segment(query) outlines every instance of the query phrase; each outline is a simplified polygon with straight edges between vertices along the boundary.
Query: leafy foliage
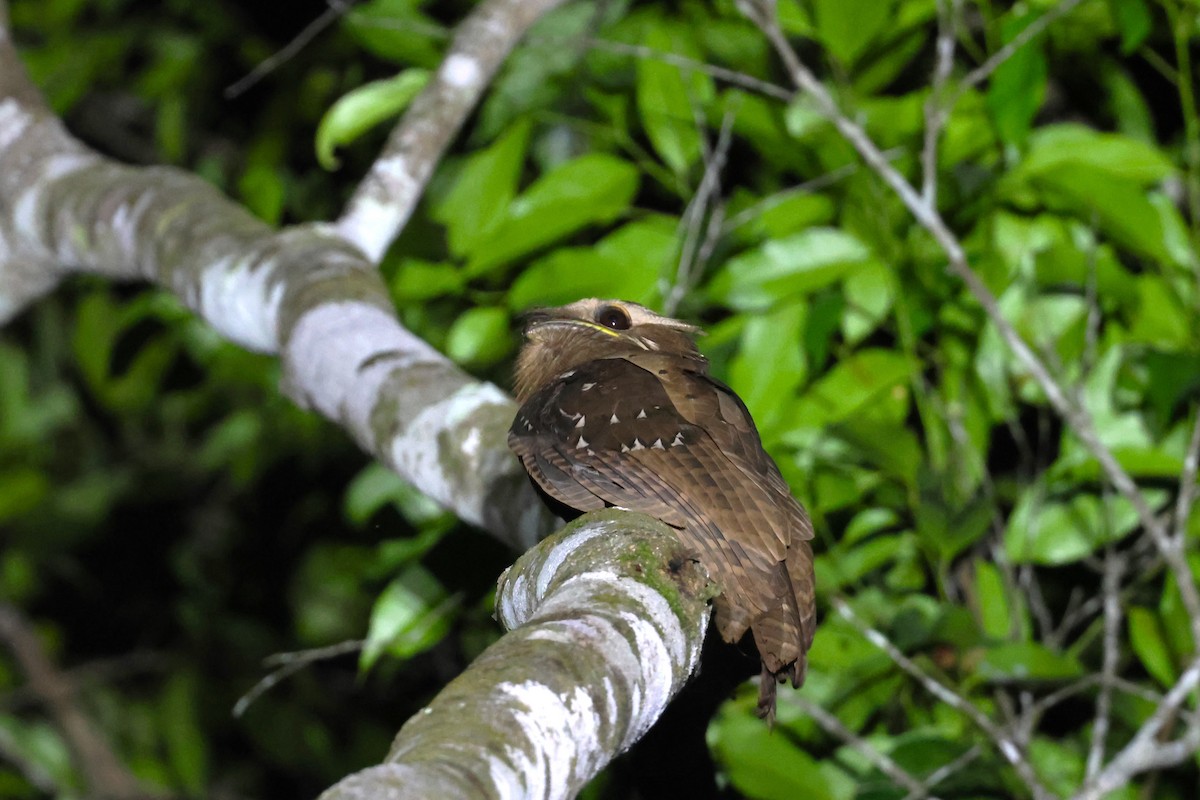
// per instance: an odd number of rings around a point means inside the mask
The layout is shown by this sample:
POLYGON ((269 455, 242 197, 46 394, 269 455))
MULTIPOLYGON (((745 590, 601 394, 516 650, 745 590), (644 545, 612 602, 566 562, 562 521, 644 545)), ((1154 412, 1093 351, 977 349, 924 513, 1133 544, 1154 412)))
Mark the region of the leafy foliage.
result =
MULTIPOLYGON (((959 763, 935 788, 939 797, 1026 796, 1028 788, 967 715, 937 700, 828 603, 837 597, 920 668, 995 719, 1068 689, 1030 728, 1029 760, 1047 787, 1067 794, 1083 782, 1105 640, 1099 594, 1106 558, 1127 562, 1117 674, 1140 690, 1113 694, 1110 742, 1124 741, 1154 710, 1144 693, 1168 689, 1195 651, 1178 589, 1146 542, 1140 522, 970 293, 948 273, 946 255, 805 95, 785 101, 702 65, 773 83, 785 78, 760 32, 727 1, 675 3, 577 2, 547 16, 505 68, 383 268, 404 323, 480 376, 505 383, 516 315, 532 306, 598 295, 672 304, 711 330, 701 346, 754 413, 766 445, 815 520, 824 616, 803 695, 919 780, 959 763)), ((118 678, 87 677, 87 705, 142 779, 180 793, 313 791, 383 754, 392 727, 496 634, 487 621, 489 586, 508 556, 356 453, 343 436, 279 398, 274 365, 223 343, 164 295, 80 282, 29 313, 0 337, 0 593, 45 623, 64 665, 120 657, 118 678), (262 673, 255 662, 274 652, 365 637, 362 686, 352 686, 354 663, 326 663, 263 695, 236 724, 225 713, 262 673)), ((1200 391, 1200 140, 1188 39, 1198 33, 1195 8, 1172 0, 1086 1, 1023 45, 978 85, 963 78, 1052 10, 1053 3, 965 3, 954 32, 958 62, 946 86, 931 88, 939 7, 931 0, 778 0, 779 22, 847 111, 919 187, 928 103, 946 112, 936 160, 937 204, 1010 323, 1094 417, 1098 435, 1159 515, 1172 511, 1200 391)), ((11 9, 25 61, 52 104, 81 136, 126 158, 180 163, 208 177, 270 222, 331 218, 425 72, 433 68, 466 4, 370 0, 241 97, 221 103, 221 91, 295 33, 238 6, 22 0, 11 9)), ((784 691, 774 735, 755 720, 749 687, 720 709, 707 734, 722 782, 746 798, 896 798, 907 795, 858 750, 819 725, 784 691)), ((50 775, 65 797, 79 790, 64 744, 38 711, 1 694, 0 743, 50 775)), ((1155 797, 1189 797, 1196 764, 1155 776, 1155 797)), ((39 797, 26 776, 0 760, 0 795, 39 797)), ((1181 524, 1195 553, 1200 512, 1181 524)), ((592 792, 625 796, 615 777, 592 792)), ((0 688, 20 680, 3 661, 0 688)))

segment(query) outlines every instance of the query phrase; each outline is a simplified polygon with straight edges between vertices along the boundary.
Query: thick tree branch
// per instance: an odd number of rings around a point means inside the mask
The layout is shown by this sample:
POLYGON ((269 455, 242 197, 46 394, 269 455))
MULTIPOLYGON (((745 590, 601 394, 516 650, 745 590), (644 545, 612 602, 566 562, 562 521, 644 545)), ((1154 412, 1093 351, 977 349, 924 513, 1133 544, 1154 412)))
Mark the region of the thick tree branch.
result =
POLYGON ((285 370, 285 390, 300 404, 315 409, 347 429, 364 449, 463 518, 524 549, 549 528, 550 520, 506 446, 505 433, 516 407, 496 386, 474 380, 398 323, 388 293, 373 264, 329 226, 309 225, 274 231, 194 175, 170 168, 131 168, 106 159, 75 140, 47 110, 26 76, 5 34, 0 30, 0 323, 10 318, 73 272, 87 272, 112 278, 148 280, 168 289, 230 340, 253 350, 279 354, 285 370))
POLYGON ((485 0, 461 23, 438 71, 411 105, 352 198, 337 227, 341 236, 361 249, 371 261, 377 262, 406 225, 437 163, 505 59, 533 23, 565 0, 485 0))
POLYGON ((708 618, 708 602, 715 592, 702 567, 691 558, 671 529, 647 517, 616 509, 588 514, 525 554, 500 578, 496 614, 509 631, 401 729, 385 762, 344 779, 321 796, 326 800, 449 797, 465 800, 500 797, 572 798, 607 762, 638 740, 651 726, 697 665, 708 618))

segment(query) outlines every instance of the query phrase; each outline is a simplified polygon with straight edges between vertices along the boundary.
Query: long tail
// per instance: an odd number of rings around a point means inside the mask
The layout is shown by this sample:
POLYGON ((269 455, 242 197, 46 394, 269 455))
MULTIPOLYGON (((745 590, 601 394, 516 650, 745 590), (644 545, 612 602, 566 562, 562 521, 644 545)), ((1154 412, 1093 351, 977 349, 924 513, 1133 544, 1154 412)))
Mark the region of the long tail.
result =
POLYGON ((807 541, 794 542, 785 561, 791 591, 781 606, 756 620, 751 627, 762 660, 757 715, 771 722, 775 713, 777 683, 787 681, 797 688, 803 684, 807 668, 807 652, 811 646, 816 625, 812 551, 807 541))

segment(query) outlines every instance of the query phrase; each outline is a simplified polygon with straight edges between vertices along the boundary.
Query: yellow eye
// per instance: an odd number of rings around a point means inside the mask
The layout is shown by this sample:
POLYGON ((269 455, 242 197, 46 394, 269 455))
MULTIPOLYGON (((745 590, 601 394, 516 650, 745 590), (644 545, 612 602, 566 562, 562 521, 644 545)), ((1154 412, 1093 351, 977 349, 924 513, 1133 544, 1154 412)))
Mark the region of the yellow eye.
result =
POLYGON ((615 330, 628 330, 631 326, 631 319, 629 314, 624 308, 614 305, 605 305, 599 307, 595 313, 595 321, 600 324, 615 330))

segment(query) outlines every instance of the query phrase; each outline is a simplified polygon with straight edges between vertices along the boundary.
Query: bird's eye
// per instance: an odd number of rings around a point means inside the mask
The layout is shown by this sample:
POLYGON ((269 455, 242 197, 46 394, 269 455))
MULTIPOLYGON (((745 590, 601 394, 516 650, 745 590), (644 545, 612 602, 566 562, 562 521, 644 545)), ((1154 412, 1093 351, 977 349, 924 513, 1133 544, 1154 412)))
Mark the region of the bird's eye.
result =
POLYGON ((606 305, 600 307, 595 314, 595 319, 597 323, 616 330, 628 330, 631 326, 631 319, 627 311, 623 307, 612 305, 606 305))

